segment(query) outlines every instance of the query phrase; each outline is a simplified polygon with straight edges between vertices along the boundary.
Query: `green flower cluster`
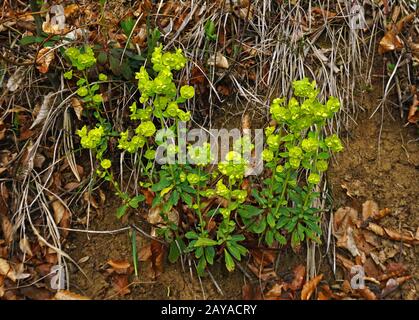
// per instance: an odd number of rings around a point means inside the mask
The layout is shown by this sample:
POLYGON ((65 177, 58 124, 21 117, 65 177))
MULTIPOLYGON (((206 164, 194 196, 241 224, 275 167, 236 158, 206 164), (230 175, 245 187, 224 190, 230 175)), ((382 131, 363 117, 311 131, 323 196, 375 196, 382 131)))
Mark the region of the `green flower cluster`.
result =
POLYGON ((130 138, 129 136, 129 132, 127 129, 125 132, 121 132, 120 135, 118 147, 120 149, 128 151, 130 153, 134 153, 136 152, 145 145, 146 140, 143 136, 139 135, 135 135, 130 138))
POLYGON ((91 67, 96 64, 96 59, 94 55, 94 53, 91 47, 85 46, 81 51, 80 49, 73 47, 69 48, 65 51, 65 55, 70 59, 73 66, 77 68, 77 70, 81 71, 91 67))
POLYGON ((214 159, 211 150, 210 144, 204 142, 203 146, 188 146, 188 154, 190 159, 190 163, 202 167, 207 165, 214 159))
POLYGON ((280 124, 288 125, 294 131, 301 131, 306 129, 315 124, 320 125, 324 125, 325 121, 331 118, 340 109, 340 103, 338 99, 334 97, 330 97, 326 103, 327 104, 322 104, 317 98, 319 92, 316 89, 316 82, 314 81, 310 82, 307 78, 293 82, 294 97, 290 99, 287 105, 285 103, 285 99, 274 99, 270 108, 270 112, 274 120, 275 120, 280 124), (304 99, 301 103, 296 99, 300 98, 304 99))
POLYGON ((105 134, 105 130, 104 130, 103 126, 101 126, 94 128, 90 130, 87 129, 87 126, 83 126, 82 129, 76 131, 76 132, 81 138, 81 144, 83 148, 90 149, 96 149, 100 145, 105 134))
POLYGON ((326 146, 335 152, 339 152, 343 150, 343 146, 340 139, 339 138, 336 134, 333 134, 333 135, 326 137, 325 142, 326 146))
POLYGON ((177 49, 174 53, 167 52, 163 53, 163 46, 161 45, 155 48, 152 54, 151 62, 153 63, 153 70, 157 72, 164 70, 174 70, 178 71, 185 67, 187 61, 181 49, 177 49))
POLYGON ((246 169, 248 163, 241 155, 241 154, 235 151, 231 151, 226 154, 225 160, 218 164, 218 169, 222 174, 226 176, 233 181, 243 179, 246 169))

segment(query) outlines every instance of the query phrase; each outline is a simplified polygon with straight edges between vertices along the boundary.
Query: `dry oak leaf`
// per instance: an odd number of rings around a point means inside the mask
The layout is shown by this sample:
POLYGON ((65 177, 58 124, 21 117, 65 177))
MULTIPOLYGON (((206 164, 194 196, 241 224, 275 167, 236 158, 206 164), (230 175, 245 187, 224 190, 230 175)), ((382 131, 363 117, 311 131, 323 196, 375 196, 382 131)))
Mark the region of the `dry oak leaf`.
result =
POLYGON ((409 109, 408 117, 408 121, 411 123, 416 123, 419 119, 419 114, 418 110, 419 104, 419 100, 417 94, 414 94, 413 96, 413 100, 412 104, 409 109))
POLYGON ((291 283, 286 285, 286 288, 291 290, 294 291, 300 290, 304 283, 306 273, 306 269, 305 266, 301 265, 297 265, 294 269, 293 271, 294 275, 294 278, 291 283))
POLYGON ((129 270, 131 266, 129 262, 124 260, 112 260, 112 259, 107 262, 107 264, 112 267, 111 271, 115 271, 118 274, 125 274, 129 273, 129 270))
POLYGON ((337 210, 334 216, 333 223, 333 233, 337 240, 337 246, 348 249, 353 256, 361 255, 356 245, 354 238, 354 233, 359 225, 358 215, 357 211, 352 208, 348 207, 344 207, 337 210))
POLYGON ((323 274, 320 274, 304 284, 301 294, 301 300, 309 300, 311 296, 322 279, 323 278, 323 274))
POLYGON ((378 205, 375 201, 371 200, 366 200, 362 205, 362 218, 364 221, 368 219, 368 218, 372 218, 377 215, 378 215, 379 209, 378 205))
POLYGON ((78 99, 74 97, 71 100, 71 106, 72 106, 74 111, 76 115, 78 120, 81 120, 83 109, 83 107, 79 99, 78 99))
POLYGON ((124 275, 121 274, 113 276, 112 281, 114 288, 118 295, 123 296, 128 294, 131 292, 129 288, 129 284, 128 275, 124 275))
POLYGON ((58 290, 53 299, 54 300, 90 300, 90 298, 85 296, 80 295, 69 291, 67 290, 58 290))
POLYGON ((364 289, 357 289, 357 291, 364 299, 371 300, 377 300, 377 298, 375 294, 367 287, 362 288, 364 289))
POLYGON ((151 259, 152 265, 152 269, 154 273, 154 277, 158 276, 160 274, 164 271, 164 263, 165 259, 166 247, 161 243, 155 240, 152 240, 150 245, 151 247, 151 251, 152 255, 150 261, 151 259))
POLYGON ((402 49, 404 46, 402 41, 398 35, 397 34, 395 29, 394 28, 390 30, 389 30, 380 41, 379 43, 379 47, 378 51, 381 55, 387 52, 392 51, 399 49, 402 49))
MULTIPOLYGON (((13 238, 13 229, 12 224, 9 219, 5 214, 0 213, 1 226, 3 233, 4 239, 6 242, 6 244, 10 244, 12 242, 13 238)), ((0 199, 0 205, 3 206, 4 204, 2 199, 0 199)))
POLYGON ((37 68, 42 74, 47 73, 49 69, 49 67, 51 63, 54 58, 54 52, 52 48, 47 47, 39 50, 36 60, 37 68))
POLYGON ((271 289, 265 294, 264 293, 264 298, 267 300, 282 300, 281 297, 282 291, 284 288, 284 284, 275 283, 271 289))
POLYGON ((16 282, 17 278, 16 273, 10 265, 5 259, 0 258, 0 275, 6 276, 7 277, 14 282, 16 282))
POLYGON ((419 239, 411 235, 403 234, 388 228, 382 227, 374 223, 369 223, 367 227, 367 229, 382 237, 387 237, 392 240, 399 241, 401 241, 414 244, 419 244, 419 239))

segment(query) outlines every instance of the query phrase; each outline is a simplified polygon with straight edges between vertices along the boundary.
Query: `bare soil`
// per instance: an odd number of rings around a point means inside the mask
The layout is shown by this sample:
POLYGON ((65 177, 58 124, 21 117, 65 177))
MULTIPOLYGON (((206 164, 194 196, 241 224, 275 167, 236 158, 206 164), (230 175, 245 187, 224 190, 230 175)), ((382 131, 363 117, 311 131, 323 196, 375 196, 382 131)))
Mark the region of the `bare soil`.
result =
MULTIPOLYGON (((377 77, 373 91, 360 93, 360 102, 365 111, 360 113, 358 119, 342 136, 347 136, 344 152, 337 156, 328 173, 328 181, 330 185, 334 209, 347 206, 351 207, 361 212, 363 203, 367 200, 373 200, 378 203, 380 209, 387 208, 391 210, 391 214, 381 220, 380 225, 398 231, 411 232, 414 236, 419 226, 419 200, 418 196, 419 186, 419 153, 418 128, 412 125, 406 126, 400 116, 400 111, 392 107, 385 107, 380 109, 372 116, 378 105, 382 90, 379 86, 380 81, 377 77)), ((413 279, 402 286, 402 290, 395 293, 392 298, 409 299, 417 299, 419 290, 418 247, 389 240, 384 242, 385 246, 382 251, 395 256, 389 260, 407 265, 413 279)))

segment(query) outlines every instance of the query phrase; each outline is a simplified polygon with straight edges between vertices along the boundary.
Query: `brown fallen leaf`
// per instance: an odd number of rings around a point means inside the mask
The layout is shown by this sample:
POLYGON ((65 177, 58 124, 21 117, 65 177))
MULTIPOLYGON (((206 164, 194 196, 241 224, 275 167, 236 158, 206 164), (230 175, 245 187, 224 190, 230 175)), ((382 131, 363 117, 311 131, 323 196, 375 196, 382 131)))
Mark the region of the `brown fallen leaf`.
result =
POLYGON ((364 221, 377 215, 378 215, 379 209, 378 205, 375 201, 371 200, 366 200, 362 205, 362 218, 364 221))
POLYGON ((359 289, 355 290, 365 299, 370 300, 377 300, 377 298, 375 294, 367 287, 362 288, 364 289, 359 289))
POLYGON ((346 268, 346 269, 351 270, 351 269, 355 264, 350 260, 339 254, 337 254, 336 257, 339 263, 346 268))
POLYGON ((380 275, 377 279, 380 281, 385 281, 391 278, 394 278, 402 276, 407 274, 408 272, 406 266, 401 263, 398 263, 392 262, 387 265, 387 267, 385 271, 387 273, 380 275))
POLYGON ((155 197, 155 193, 153 192, 149 189, 142 189, 141 192, 145 197, 145 201, 147 205, 151 207, 152 205, 152 203, 155 197))
POLYGON ((131 265, 128 261, 122 260, 114 260, 110 259, 112 260, 107 261, 107 264, 111 266, 111 269, 108 271, 115 272, 118 274, 128 274, 130 270, 131 265))
POLYGON ((76 13, 79 9, 79 5, 75 4, 71 4, 67 6, 64 9, 64 13, 65 17, 68 17, 76 13))
POLYGON ((333 233, 337 240, 337 246, 349 250, 353 256, 360 256, 361 254, 357 245, 355 238, 359 238, 358 234, 357 229, 360 223, 358 219, 358 215, 357 211, 352 208, 348 207, 344 207, 337 210, 334 216, 333 222, 334 226, 333 233))
POLYGON ((247 266, 252 273, 259 279, 263 281, 274 280, 272 279, 277 279, 277 275, 273 268, 267 268, 261 269, 250 263, 248 263, 247 266))
POLYGON ((265 294, 264 293, 264 298, 267 300, 277 300, 281 299, 282 290, 284 289, 284 284, 275 283, 271 289, 265 294))
POLYGON ((317 286, 323 278, 323 274, 320 274, 304 284, 301 294, 301 300, 309 300, 311 296, 316 289, 317 286))
POLYGON ((404 276, 406 277, 400 277, 395 279, 393 278, 389 279, 386 283, 386 285, 383 289, 380 295, 381 300, 396 290, 405 282, 411 279, 413 277, 409 276, 404 276))
POLYGON ((67 237, 69 233, 69 230, 67 230, 70 226, 71 213, 70 212, 62 202, 62 201, 58 200, 54 200, 51 205, 53 209, 54 217, 55 222, 62 228, 60 231, 63 238, 67 237))
MULTIPOLYGON (((249 283, 245 283, 242 288, 242 296, 243 300, 255 300, 255 292, 258 288, 260 294, 260 290, 258 285, 255 286, 248 282, 249 283)), ((0 283, 1 285, 1 281, 0 283)))
POLYGON ((19 242, 19 247, 22 252, 30 257, 34 256, 33 255, 30 245, 30 244, 27 238, 25 237, 23 237, 19 242))
POLYGON ((118 295, 123 296, 128 294, 131 292, 129 288, 129 282, 128 275, 119 274, 112 277, 112 283, 114 287, 114 288, 118 295))
POLYGON ((419 114, 418 110, 419 104, 419 100, 417 95, 416 92, 413 96, 413 100, 412 104, 409 109, 408 116, 408 121, 411 123, 416 123, 419 119, 419 114))
POLYGON ((53 299, 56 300, 90 300, 90 298, 85 296, 80 295, 69 291, 67 290, 58 290, 53 299))
POLYGON ((139 251, 138 257, 139 261, 145 262, 143 261, 149 261, 152 255, 151 246, 152 245, 149 244, 142 246, 139 251))
POLYGON ((152 254, 151 259, 152 265, 152 269, 154 272, 154 277, 156 277, 161 274, 164 270, 164 263, 165 259, 166 247, 161 243, 155 240, 152 240, 150 246, 151 244, 151 252, 152 254))
POLYGON ((49 67, 54 58, 54 52, 52 48, 47 47, 39 50, 39 51, 36 58, 36 62, 37 66, 35 67, 42 73, 47 73, 49 69, 49 67))
POLYGON ((387 31, 383 38, 380 41, 378 50, 379 54, 383 54, 387 52, 401 49, 404 47, 403 43, 401 39, 397 34, 397 32, 394 27, 392 30, 387 31))
POLYGON ((6 276, 7 277, 14 282, 16 282, 17 278, 16 273, 12 267, 10 265, 8 261, 2 258, 0 258, 0 275, 6 276))
POLYGON ((52 297, 52 293, 46 289, 44 288, 39 288, 33 285, 32 286, 26 287, 22 287, 20 290, 21 294, 31 300, 50 300, 52 297))
POLYGON ((70 182, 65 185, 64 184, 64 189, 68 191, 72 191, 76 189, 80 186, 80 183, 78 182, 70 182))
POLYGON ((378 225, 373 223, 369 223, 367 227, 367 229, 373 232, 382 237, 387 237, 391 239, 392 240, 405 242, 414 244, 418 244, 419 243, 419 239, 417 239, 411 235, 403 234, 388 228, 382 227, 378 225))
MULTIPOLYGON (((13 227, 9 219, 6 215, 1 212, 0 213, 0 218, 1 226, 4 238, 4 239, 6 242, 6 244, 11 244, 13 239, 13 227)), ((1 207, 4 203, 1 202, 3 201, 0 197, 0 205, 1 207)), ((2 208, 6 209, 5 212, 7 212, 6 206, 2 208)))
POLYGON ((13 92, 19 89, 22 85, 24 81, 25 77, 25 72, 28 69, 22 66, 20 67, 18 67, 14 73, 9 79, 6 85, 6 87, 9 91, 13 92))
POLYGON ((81 101, 78 99, 74 97, 71 100, 71 105, 76 115, 78 120, 81 120, 83 111, 83 107, 81 101))
POLYGON ((252 249, 251 248, 250 253, 250 254, 253 259, 256 266, 259 267, 266 268, 264 267, 272 266, 275 261, 277 256, 276 252, 272 250, 252 249))
POLYGON ((321 288, 320 292, 318 294, 317 299, 320 300, 333 300, 331 299, 340 300, 341 298, 342 297, 338 295, 333 292, 329 286, 330 285, 324 284, 326 285, 322 285, 321 288))
POLYGON ((301 289, 304 283, 305 278, 306 274, 306 269, 304 265, 298 265, 294 268, 293 272, 294 274, 294 278, 290 284, 286 285, 286 289, 290 289, 292 291, 296 291, 301 289))

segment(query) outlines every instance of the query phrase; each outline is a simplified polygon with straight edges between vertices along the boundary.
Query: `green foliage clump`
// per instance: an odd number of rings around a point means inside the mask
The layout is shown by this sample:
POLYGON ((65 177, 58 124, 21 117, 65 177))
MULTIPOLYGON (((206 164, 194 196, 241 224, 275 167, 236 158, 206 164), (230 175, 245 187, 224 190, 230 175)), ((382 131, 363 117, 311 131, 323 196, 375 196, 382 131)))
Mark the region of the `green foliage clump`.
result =
POLYGON ((287 103, 285 99, 274 99, 270 107, 270 112, 276 124, 267 128, 265 132, 267 145, 263 152, 263 158, 265 165, 270 171, 270 175, 264 179, 262 190, 253 190, 252 194, 259 207, 247 205, 240 209, 239 212, 248 230, 260 235, 269 247, 276 241, 282 244, 287 243, 286 235, 291 235, 291 245, 296 248, 306 238, 319 242, 321 233, 319 226, 319 220, 318 211, 313 205, 314 200, 318 198, 317 186, 321 179, 321 174, 329 168, 327 160, 332 152, 340 152, 343 148, 342 143, 336 134, 323 138, 321 132, 327 121, 339 110, 340 104, 337 98, 331 96, 325 104, 319 102, 315 81, 304 79, 293 82, 294 96, 287 103), (297 180, 302 174, 306 177, 305 181, 297 180))

